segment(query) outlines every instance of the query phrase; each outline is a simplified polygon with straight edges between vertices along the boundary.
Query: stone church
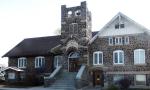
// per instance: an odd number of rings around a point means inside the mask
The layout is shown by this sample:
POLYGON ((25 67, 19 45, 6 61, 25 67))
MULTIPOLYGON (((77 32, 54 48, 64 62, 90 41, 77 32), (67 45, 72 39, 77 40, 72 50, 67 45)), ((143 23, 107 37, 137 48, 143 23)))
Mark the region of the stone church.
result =
POLYGON ((29 38, 25 39, 18 44, 4 55, 3 57, 9 57, 9 64, 8 62, 9 67, 5 71, 6 73, 5 78, 8 83, 17 83, 15 82, 24 83, 39 83, 43 83, 47 86, 54 87, 60 87, 66 83, 66 85, 70 85, 75 88, 81 88, 88 85, 97 86, 106 86, 110 84, 113 84, 118 81, 122 79, 127 78, 131 81, 131 86, 150 86, 150 56, 149 58, 150 50, 150 35, 149 30, 134 21, 125 15, 120 12, 109 21, 103 28, 96 32, 92 32, 91 29, 92 24, 91 23, 92 18, 91 13, 88 9, 85 0, 80 6, 70 7, 66 7, 66 5, 61 5, 61 35, 54 36, 33 38, 29 38), (58 84, 63 81, 64 83, 59 86, 58 84))

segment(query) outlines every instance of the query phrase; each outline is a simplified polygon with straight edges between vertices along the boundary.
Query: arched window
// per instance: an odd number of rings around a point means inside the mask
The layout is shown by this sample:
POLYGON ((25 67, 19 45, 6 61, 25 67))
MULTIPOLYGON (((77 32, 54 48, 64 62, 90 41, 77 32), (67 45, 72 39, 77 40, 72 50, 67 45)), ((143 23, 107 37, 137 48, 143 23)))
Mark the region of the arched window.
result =
POLYGON ((72 16, 72 11, 68 11, 67 16, 70 17, 72 16))
POLYGON ((93 53, 93 64, 95 65, 99 65, 103 64, 103 52, 99 51, 97 51, 93 53))
POLYGON ((23 57, 19 58, 18 59, 18 68, 26 68, 27 62, 27 58, 23 57))
POLYGON ((124 51, 120 50, 117 50, 113 52, 113 60, 114 64, 124 64, 124 51))
POLYGON ((35 58, 35 68, 42 68, 45 64, 45 57, 41 56, 39 56, 35 58))
POLYGON ((75 16, 81 16, 81 10, 77 10, 76 12, 75 10, 75 16))
POLYGON ((145 50, 143 49, 135 49, 134 52, 134 64, 145 64, 145 50))

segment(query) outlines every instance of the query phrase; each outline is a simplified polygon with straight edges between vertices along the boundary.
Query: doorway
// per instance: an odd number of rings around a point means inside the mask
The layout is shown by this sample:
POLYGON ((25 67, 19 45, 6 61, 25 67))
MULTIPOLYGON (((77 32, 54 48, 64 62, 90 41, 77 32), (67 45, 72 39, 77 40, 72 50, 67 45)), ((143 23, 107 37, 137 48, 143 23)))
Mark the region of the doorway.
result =
POLYGON ((99 85, 103 86, 104 84, 104 80, 103 71, 99 70, 94 70, 93 73, 93 86, 98 86, 99 85))
POLYGON ((71 52, 68 57, 68 71, 71 72, 77 72, 79 68, 79 53, 77 52, 71 52))
POLYGON ((70 58, 69 62, 70 60, 69 67, 69 72, 77 72, 78 70, 78 60, 74 60, 76 59, 72 60, 70 58))

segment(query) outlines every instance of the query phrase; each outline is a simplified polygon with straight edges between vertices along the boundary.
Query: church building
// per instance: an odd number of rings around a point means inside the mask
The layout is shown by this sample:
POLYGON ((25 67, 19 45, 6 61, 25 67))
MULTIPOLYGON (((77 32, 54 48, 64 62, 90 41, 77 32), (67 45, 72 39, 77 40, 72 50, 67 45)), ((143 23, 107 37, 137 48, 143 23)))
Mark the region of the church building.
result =
POLYGON ((40 84, 44 83, 46 87, 47 86, 52 87, 54 86, 63 80, 67 83, 67 80, 63 79, 67 79, 73 82, 70 83, 75 88, 81 88, 88 85, 105 87, 111 84, 115 84, 118 81, 125 78, 129 79, 131 82, 131 86, 150 86, 150 55, 149 57, 150 51, 150 34, 149 30, 134 21, 125 15, 120 12, 109 21, 103 28, 96 32, 92 32, 91 28, 92 26, 92 18, 91 13, 88 9, 85 1, 79 6, 72 7, 68 7, 65 5, 61 5, 61 35, 54 36, 33 38, 29 38, 25 39, 18 44, 4 55, 3 57, 9 57, 9 64, 8 62, 9 68, 5 69, 6 75, 5 77, 7 82, 12 83, 17 83, 15 82, 24 83, 33 83, 40 84))

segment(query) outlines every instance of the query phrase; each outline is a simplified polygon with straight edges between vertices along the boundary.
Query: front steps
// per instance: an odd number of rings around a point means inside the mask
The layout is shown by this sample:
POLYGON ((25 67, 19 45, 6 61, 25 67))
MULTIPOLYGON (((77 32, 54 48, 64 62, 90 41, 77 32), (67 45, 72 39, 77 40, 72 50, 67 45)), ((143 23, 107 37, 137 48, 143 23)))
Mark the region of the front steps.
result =
POLYGON ((60 73, 60 74, 53 84, 50 85, 49 89, 52 90, 76 90, 75 85, 75 78, 77 73, 75 72, 64 72, 60 73))

